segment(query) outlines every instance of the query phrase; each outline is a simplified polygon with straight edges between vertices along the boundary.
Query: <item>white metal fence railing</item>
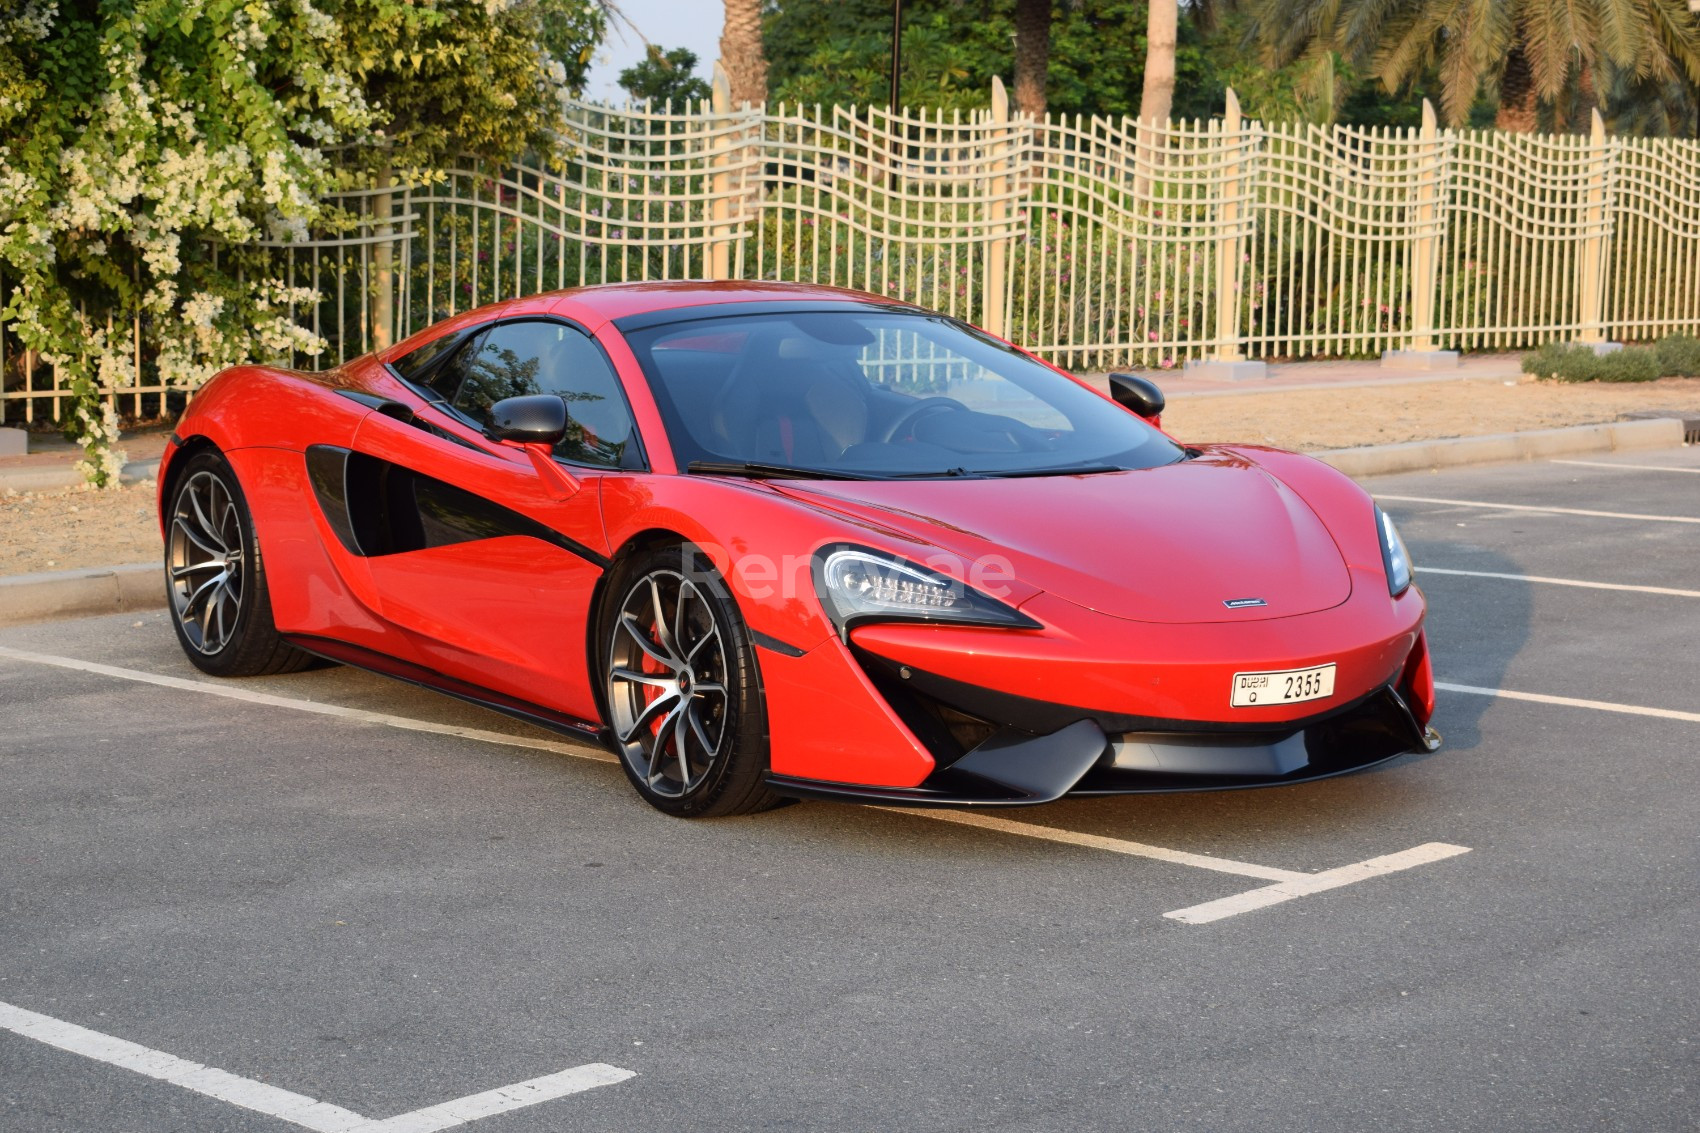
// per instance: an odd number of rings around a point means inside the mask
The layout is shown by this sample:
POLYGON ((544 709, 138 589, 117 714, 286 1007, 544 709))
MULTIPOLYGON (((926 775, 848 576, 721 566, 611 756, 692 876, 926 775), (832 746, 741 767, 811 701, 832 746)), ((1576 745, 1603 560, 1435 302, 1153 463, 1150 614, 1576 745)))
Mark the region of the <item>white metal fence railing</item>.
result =
MULTIPOLYGON (((320 302, 291 313, 327 343, 326 353, 279 360, 318 367, 350 358, 469 307, 552 288, 612 281, 741 278, 818 281, 891 295, 971 320, 1070 368, 1163 367, 1210 359, 1375 355, 1387 349, 1515 349, 1553 339, 1639 339, 1700 330, 1700 142, 1607 138, 1596 114, 1589 136, 1525 136, 1439 129, 1428 107, 1418 129, 1365 129, 1243 121, 1233 95, 1221 120, 1160 124, 1011 114, 1000 83, 989 109, 968 114, 790 106, 732 109, 723 84, 712 101, 675 110, 571 104, 558 149, 494 170, 466 162, 432 184, 367 189, 329 201, 349 223, 340 232, 269 248, 276 275, 286 286, 316 289, 320 302)), ((9 419, 55 416, 65 395, 49 370, 0 334, 1 405, 9 419)), ((157 412, 161 391, 137 326, 134 375, 109 391, 123 413, 157 412)))

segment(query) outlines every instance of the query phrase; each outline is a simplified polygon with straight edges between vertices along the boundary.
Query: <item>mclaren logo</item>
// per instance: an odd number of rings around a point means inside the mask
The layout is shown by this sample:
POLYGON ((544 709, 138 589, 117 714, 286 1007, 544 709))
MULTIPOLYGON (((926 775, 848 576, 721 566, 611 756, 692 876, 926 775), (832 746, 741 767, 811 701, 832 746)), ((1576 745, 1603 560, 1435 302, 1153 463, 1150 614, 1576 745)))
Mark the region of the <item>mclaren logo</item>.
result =
POLYGON ((1267 606, 1265 598, 1247 597, 1224 600, 1224 605, 1231 609, 1267 606))

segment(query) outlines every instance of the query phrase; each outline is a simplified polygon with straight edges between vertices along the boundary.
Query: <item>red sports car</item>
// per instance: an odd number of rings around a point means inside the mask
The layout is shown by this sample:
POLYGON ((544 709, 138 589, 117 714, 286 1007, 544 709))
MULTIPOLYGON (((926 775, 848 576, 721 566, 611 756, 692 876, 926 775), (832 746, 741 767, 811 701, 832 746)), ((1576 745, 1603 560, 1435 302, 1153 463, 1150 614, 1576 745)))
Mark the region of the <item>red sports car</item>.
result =
POLYGON ((746 282, 602 286, 540 295, 469 312, 324 374, 246 365, 223 372, 197 395, 174 432, 158 477, 171 605, 182 648, 199 668, 224 677, 290 671, 320 658, 376 670, 609 746, 643 799, 673 815, 745 813, 803 796, 905 804, 1024 805, 1080 795, 1278 785, 1339 774, 1437 744, 1423 601, 1393 522, 1350 479, 1306 456, 1249 446, 1182 446, 1158 428, 1163 395, 1144 379, 1114 375, 1111 398, 977 328, 900 302, 824 287, 746 282))

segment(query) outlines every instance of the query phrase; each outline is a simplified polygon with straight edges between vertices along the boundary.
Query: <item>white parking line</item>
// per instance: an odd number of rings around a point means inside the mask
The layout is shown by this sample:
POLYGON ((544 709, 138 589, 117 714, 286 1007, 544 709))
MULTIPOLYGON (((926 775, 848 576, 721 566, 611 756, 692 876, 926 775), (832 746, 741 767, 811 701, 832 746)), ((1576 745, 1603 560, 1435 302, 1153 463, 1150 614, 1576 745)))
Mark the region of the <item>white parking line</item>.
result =
MULTIPOLYGON (((1291 895, 1245 906, 1244 911, 1392 870, 1361 873, 1361 867, 1414 854, 1425 847, 1321 873, 1305 873, 997 817, 980 812, 882 807, 871 808, 899 814, 1065 844, 1299 886, 1291 895), (1315 889, 1308 888, 1321 879, 1337 878, 1315 889)), ((552 741, 426 721, 242 689, 223 684, 179 678, 70 658, 0 646, 1 657, 255 703, 407 729, 455 736, 485 742, 546 750, 598 761, 614 761, 614 757, 603 752, 552 741)), ((1466 853, 1466 847, 1449 847, 1450 853, 1466 853)), ((463 1098, 456 1106, 473 1101, 463 1098)))
POLYGON ((1417 573, 1509 580, 1584 588, 1700 598, 1700 590, 1693 590, 1639 585, 1607 583, 1517 574, 1428 567, 1416 567, 1417 573))
POLYGON ((1578 516, 1693 524, 1700 524, 1700 517, 1656 515, 1544 506, 1524 505, 1450 499, 1377 494, 1376 499, 1382 500, 1423 503, 1461 507, 1572 515, 1578 516))
POLYGON ((1436 690, 1496 698, 1501 698, 1568 707, 1576 707, 1610 712, 1700 723, 1700 713, 1542 694, 1446 683, 1436 681, 1436 690))
POLYGON ((1615 469, 1655 471, 1696 474, 1700 474, 1700 468, 1694 468, 1663 466, 1656 466, 1633 464, 1623 464, 1576 460, 1567 460, 1553 459, 1549 463, 1615 469))
POLYGON ((1 657, 265 705, 371 723, 407 730, 462 737, 489 743, 547 751, 600 762, 616 762, 616 757, 600 749, 534 737, 432 722, 332 704, 259 692, 236 685, 188 679, 0 646, 1 657))
POLYGON ((1167 918, 1191 924, 1203 924, 1391 873, 1442 860, 1468 852, 1470 848, 1442 843, 1427 843, 1404 851, 1309 875, 1163 914, 1167 918))
POLYGON ((632 1078, 636 1072, 597 1062, 377 1121, 343 1108, 5 1003, 0 1001, 0 1028, 54 1047, 168 1083, 322 1133, 430 1133, 632 1078))
POLYGON ((974 811, 926 810, 891 807, 874 808, 908 816, 929 819, 1128 855, 1150 858, 1193 867, 1276 881, 1308 879, 1317 875, 1265 866, 1040 825, 1009 820, 974 811))

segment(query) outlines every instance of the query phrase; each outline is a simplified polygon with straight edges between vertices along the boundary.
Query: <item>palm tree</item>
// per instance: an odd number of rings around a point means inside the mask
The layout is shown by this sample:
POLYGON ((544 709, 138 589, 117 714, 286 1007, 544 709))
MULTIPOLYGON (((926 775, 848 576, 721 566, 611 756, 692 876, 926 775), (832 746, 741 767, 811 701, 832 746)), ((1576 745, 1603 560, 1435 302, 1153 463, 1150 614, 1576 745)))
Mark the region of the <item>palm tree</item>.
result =
POLYGON ((1040 117, 1046 110, 1046 87, 1049 58, 1049 39, 1052 10, 1051 0, 1017 0, 1014 17, 1015 27, 1015 71, 1014 96, 1018 111, 1040 117))
POLYGON ((1176 76, 1176 50, 1179 6, 1177 0, 1149 0, 1147 16, 1147 49, 1139 116, 1142 121, 1165 121, 1170 117, 1176 76))
POLYGON ((1687 75, 1690 82, 1700 83, 1700 24, 1684 0, 1453 0, 1256 0, 1252 33, 1262 40, 1277 65, 1317 50, 1338 50, 1355 64, 1370 66, 1390 91, 1410 81, 1433 65, 1438 67, 1443 115, 1453 125, 1463 124, 1482 85, 1497 83, 1499 102, 1496 126, 1509 131, 1532 132, 1537 126, 1539 103, 1555 103, 1568 88, 1589 86, 1593 75, 1608 70, 1662 83, 1687 75))
POLYGON ((762 37, 762 0, 724 0, 724 25, 720 45, 721 61, 728 75, 732 105, 736 107, 747 103, 760 106, 767 100, 767 66, 762 37))

